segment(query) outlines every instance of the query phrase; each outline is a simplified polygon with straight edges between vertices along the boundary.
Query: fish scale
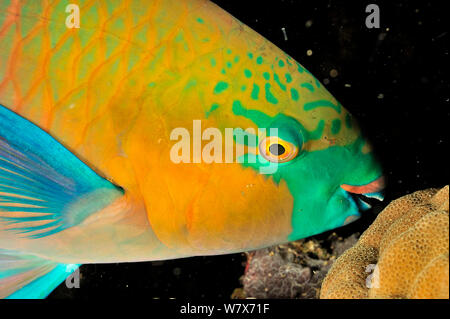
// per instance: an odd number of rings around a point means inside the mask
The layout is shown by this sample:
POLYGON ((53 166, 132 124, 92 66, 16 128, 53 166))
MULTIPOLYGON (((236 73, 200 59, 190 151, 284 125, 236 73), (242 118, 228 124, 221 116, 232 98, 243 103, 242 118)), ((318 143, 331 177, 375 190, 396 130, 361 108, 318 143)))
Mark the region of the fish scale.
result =
POLYGON ((18 175, 23 159, 16 156, 0 159, 0 200, 0 248, 8 251, 4 256, 22 252, 53 261, 58 277, 64 263, 119 262, 153 260, 244 251, 313 235, 342 225, 357 217, 362 207, 348 192, 376 194, 383 186, 380 168, 367 141, 353 118, 313 75, 286 53, 215 5, 206 0, 102 1, 79 1, 80 28, 67 28, 66 1, 11 1, 0 4, 0 121, 0 138, 4 139, 3 147, 25 155, 33 170, 28 177, 43 184, 42 193, 34 191, 28 201, 13 196, 28 196, 33 185, 22 180, 18 190, 3 171, 10 169, 18 175), (233 147, 243 146, 244 153, 232 153, 233 163, 192 163, 193 157, 188 162, 176 163, 170 158, 176 142, 171 136, 178 128, 187 133, 189 146, 207 129, 215 129, 224 136, 227 128, 234 129, 233 147), (290 152, 284 161, 268 156, 258 134, 243 131, 276 128, 282 152, 290 152), (71 180, 76 190, 69 196, 62 190, 51 198, 46 190, 59 189, 62 180, 71 180), (48 199, 50 211, 39 211, 23 206, 41 199, 48 199), (38 166, 32 159, 37 159, 56 172, 53 178, 40 174, 38 166), (261 172, 274 163, 278 169, 267 174, 261 172), (22 134, 13 134, 11 128, 20 128, 22 134), (200 131, 196 131, 194 123, 200 123, 200 131), (258 140, 252 144, 249 139, 253 136, 258 140))

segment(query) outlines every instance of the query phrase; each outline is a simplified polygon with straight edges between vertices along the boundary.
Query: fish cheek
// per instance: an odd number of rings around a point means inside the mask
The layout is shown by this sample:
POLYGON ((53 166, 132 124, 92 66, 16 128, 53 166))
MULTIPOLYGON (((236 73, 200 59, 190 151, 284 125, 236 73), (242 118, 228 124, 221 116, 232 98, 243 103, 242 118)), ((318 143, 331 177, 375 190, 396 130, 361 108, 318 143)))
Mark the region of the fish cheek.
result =
POLYGON ((233 164, 229 165, 216 165, 208 186, 204 190, 194 206, 190 216, 187 216, 188 242, 198 250, 213 253, 223 253, 253 249, 287 241, 287 236, 292 230, 291 222, 293 199, 285 183, 275 184, 272 179, 262 175, 249 168, 245 169, 238 165, 233 164))
POLYGON ((285 180, 294 199, 294 203, 292 215, 292 221, 293 231, 289 236, 289 240, 296 240, 320 233, 333 228, 336 216, 328 211, 329 202, 332 200, 338 187, 337 177, 333 173, 333 166, 329 165, 329 161, 324 161, 323 154, 314 152, 303 154, 303 156, 294 162, 280 169, 280 182, 285 180))

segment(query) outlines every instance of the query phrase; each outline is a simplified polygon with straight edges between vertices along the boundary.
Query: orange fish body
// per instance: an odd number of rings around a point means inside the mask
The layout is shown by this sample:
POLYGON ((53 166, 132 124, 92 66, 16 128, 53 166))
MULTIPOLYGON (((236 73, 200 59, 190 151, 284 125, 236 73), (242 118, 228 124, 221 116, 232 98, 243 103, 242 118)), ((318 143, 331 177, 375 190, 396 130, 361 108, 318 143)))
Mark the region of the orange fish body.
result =
MULTIPOLYGON (((16 207, 39 208, 34 196, 32 205, 20 200, 0 207, 0 263, 2 249, 35 256, 57 263, 84 263, 142 261, 245 251, 312 235, 340 226, 357 216, 360 206, 350 198, 349 193, 376 194, 382 189, 381 171, 352 117, 308 71, 271 43, 213 4, 205 0, 105 1, 75 1, 76 6, 67 8, 67 1, 12 1, 0 4, 0 106, 5 108, 3 122, 4 154, 13 154, 10 147, 24 153, 28 149, 7 129, 16 126, 39 135, 39 140, 55 139, 48 146, 61 144, 75 165, 85 165, 103 184, 64 204, 64 220, 55 224, 30 219, 29 215, 37 212, 20 211, 16 207), (201 140, 200 155, 204 156, 208 129, 214 128, 225 136, 225 128, 257 130, 261 128, 278 128, 278 153, 265 156, 273 148, 245 143, 245 151, 231 154, 231 161, 204 162, 193 144, 201 140), (172 132, 186 132, 190 138, 188 161, 174 162, 174 145, 181 136, 172 132), (276 173, 262 174, 260 168, 276 163, 276 173)), ((0 172, 0 201, 14 186, 5 181, 2 185, 0 172)), ((59 164, 48 159, 48 166, 59 173, 59 164)), ((239 143, 236 137, 230 141, 235 151, 239 143)), ((39 150, 36 156, 46 159, 45 150, 39 150)), ((15 161, 4 155, 5 166, 15 161)), ((10 180, 8 168, 4 168, 5 180, 10 180)), ((10 191, 21 198, 32 196, 10 191)), ((230 142, 223 141, 224 154, 230 142)))

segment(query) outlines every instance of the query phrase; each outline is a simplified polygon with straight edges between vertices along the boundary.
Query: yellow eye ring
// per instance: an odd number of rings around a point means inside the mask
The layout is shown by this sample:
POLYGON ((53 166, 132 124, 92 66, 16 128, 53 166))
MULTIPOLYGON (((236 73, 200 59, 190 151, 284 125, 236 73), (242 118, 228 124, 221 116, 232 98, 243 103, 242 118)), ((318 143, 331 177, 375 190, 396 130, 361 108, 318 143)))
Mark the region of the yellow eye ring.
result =
POLYGON ((298 149, 295 145, 280 138, 276 136, 270 136, 264 138, 259 145, 259 151, 262 156, 267 160, 271 162, 278 163, 284 163, 290 161, 296 157, 298 153, 298 149))

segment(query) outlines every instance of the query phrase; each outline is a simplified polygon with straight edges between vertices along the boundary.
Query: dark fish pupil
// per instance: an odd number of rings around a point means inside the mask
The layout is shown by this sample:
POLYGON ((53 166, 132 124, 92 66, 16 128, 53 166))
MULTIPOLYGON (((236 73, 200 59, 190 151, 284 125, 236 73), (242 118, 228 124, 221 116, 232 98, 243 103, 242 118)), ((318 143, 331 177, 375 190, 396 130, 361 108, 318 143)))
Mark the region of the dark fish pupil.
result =
POLYGON ((271 146, 270 144, 269 150, 273 155, 277 156, 281 155, 285 153, 285 149, 282 145, 278 144, 272 144, 271 146))

